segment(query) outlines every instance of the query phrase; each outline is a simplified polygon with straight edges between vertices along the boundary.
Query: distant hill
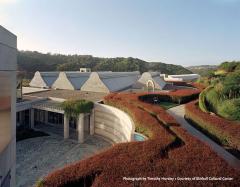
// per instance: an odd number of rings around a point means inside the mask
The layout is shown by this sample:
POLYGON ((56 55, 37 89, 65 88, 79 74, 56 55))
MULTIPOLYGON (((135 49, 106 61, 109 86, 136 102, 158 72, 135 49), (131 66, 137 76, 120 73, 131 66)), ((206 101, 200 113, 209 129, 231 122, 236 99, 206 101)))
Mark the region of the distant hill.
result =
POLYGON ((45 54, 33 51, 18 51, 18 70, 22 72, 25 78, 32 78, 34 72, 39 71, 77 71, 81 67, 91 68, 93 72, 94 71, 140 71, 141 73, 147 71, 160 71, 161 73, 172 74, 183 74, 192 73, 191 71, 179 65, 167 64, 159 62, 147 62, 140 59, 131 57, 127 58, 120 57, 114 58, 104 58, 94 57, 90 55, 71 55, 51 54, 49 53, 45 54))
POLYGON ((192 71, 185 68, 183 66, 171 64, 167 64, 159 62, 150 62, 149 65, 149 70, 156 71, 161 71, 161 73, 169 74, 170 75, 185 74, 189 74, 193 73, 192 71))
POLYGON ((193 72, 194 73, 198 74, 202 76, 207 76, 210 72, 214 71, 219 67, 216 65, 201 65, 197 66, 190 66, 185 68, 193 72))

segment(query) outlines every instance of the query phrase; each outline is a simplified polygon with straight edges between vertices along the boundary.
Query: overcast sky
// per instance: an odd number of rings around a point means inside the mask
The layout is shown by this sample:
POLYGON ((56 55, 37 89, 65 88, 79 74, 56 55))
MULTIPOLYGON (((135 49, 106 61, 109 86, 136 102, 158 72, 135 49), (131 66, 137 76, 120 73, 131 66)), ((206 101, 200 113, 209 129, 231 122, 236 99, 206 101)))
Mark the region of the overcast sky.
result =
POLYGON ((217 64, 227 60, 240 60, 240 0, 0 0, 0 24, 18 36, 18 49, 23 50, 34 50, 46 53, 46 52, 68 54, 88 54, 101 57, 115 57, 119 56, 126 57, 134 57, 149 61, 161 61, 167 63, 178 64, 186 66, 205 64, 217 64))

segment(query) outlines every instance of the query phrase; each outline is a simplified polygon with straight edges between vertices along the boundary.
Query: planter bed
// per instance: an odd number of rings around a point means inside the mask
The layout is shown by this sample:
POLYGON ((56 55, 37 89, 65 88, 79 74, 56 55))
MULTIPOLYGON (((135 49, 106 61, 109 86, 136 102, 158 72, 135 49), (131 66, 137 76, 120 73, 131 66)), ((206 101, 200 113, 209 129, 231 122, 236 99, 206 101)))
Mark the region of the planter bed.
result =
POLYGON ((138 99, 139 94, 119 94, 116 93, 108 95, 105 99, 105 103, 112 105, 125 111, 130 115, 135 123, 136 129, 144 130, 141 133, 147 136, 148 140, 140 142, 133 142, 116 144, 111 148, 105 151, 87 159, 76 163, 51 173, 42 180, 39 185, 48 187, 61 186, 143 186, 196 186, 196 181, 152 181, 148 180, 144 181, 140 181, 124 180, 124 177, 192 177, 198 176, 203 177, 231 177, 235 180, 227 181, 197 181, 198 185, 203 186, 237 186, 240 181, 240 172, 232 168, 206 145, 190 135, 182 128, 177 123, 165 110, 158 106, 143 102, 138 99))
POLYGON ((204 133, 216 142, 221 145, 225 146, 225 148, 239 158, 240 154, 240 129, 239 131, 240 126, 240 122, 236 122, 227 120, 214 114, 207 113, 200 110, 198 106, 198 101, 195 101, 188 103, 185 107, 186 114, 185 117, 193 126, 204 133))

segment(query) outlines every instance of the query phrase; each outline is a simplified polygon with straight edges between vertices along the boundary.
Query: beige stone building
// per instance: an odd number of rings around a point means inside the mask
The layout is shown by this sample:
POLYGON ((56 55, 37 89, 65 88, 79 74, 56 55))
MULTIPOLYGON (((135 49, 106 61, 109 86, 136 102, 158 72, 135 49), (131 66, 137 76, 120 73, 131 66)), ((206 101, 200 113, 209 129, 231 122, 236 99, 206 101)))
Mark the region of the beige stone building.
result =
POLYGON ((15 170, 16 162, 15 164, 16 152, 16 78, 17 44, 17 40, 16 36, 1 26, 0 27, 0 187, 15 187, 15 170))
POLYGON ((124 113, 118 110, 100 103, 107 94, 111 92, 126 90, 130 88, 136 82, 139 77, 139 72, 83 72, 78 71, 74 72, 36 72, 32 80, 30 85, 36 87, 25 94, 23 94, 23 98, 18 101, 17 106, 17 126, 24 126, 28 128, 39 129, 47 127, 54 127, 57 131, 61 133, 64 139, 68 139, 69 138, 77 140, 79 143, 83 143, 87 137, 95 134, 103 136, 112 142, 122 142, 131 141, 133 137, 135 129, 133 124, 124 113), (90 113, 80 114, 78 118, 68 118, 61 106, 61 103, 66 100, 70 100, 73 99, 77 100, 84 99, 94 102, 94 107, 90 113), (44 88, 48 88, 51 87, 50 89, 41 89, 44 88))
POLYGON ((141 76, 133 86, 133 88, 138 89, 146 89, 150 91, 161 90, 163 90, 166 85, 166 82, 160 77, 160 73, 158 72, 144 72, 141 76))

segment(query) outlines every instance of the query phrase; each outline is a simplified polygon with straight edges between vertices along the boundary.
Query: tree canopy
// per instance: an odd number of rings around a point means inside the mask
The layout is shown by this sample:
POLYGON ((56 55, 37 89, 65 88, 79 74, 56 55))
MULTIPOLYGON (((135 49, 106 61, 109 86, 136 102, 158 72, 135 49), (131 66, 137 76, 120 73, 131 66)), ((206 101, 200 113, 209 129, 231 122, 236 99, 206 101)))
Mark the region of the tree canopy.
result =
POLYGON ((119 57, 115 58, 104 58, 94 57, 90 55, 71 55, 51 54, 49 53, 45 54, 34 51, 35 52, 29 51, 18 51, 18 70, 24 72, 25 78, 32 78, 33 74, 37 71, 78 71, 80 67, 90 68, 94 71, 140 71, 141 73, 147 71, 159 71, 163 73, 169 74, 173 74, 192 73, 192 72, 179 65, 166 64, 159 62, 151 63, 153 62, 147 62, 137 58, 128 57, 128 58, 119 57))

